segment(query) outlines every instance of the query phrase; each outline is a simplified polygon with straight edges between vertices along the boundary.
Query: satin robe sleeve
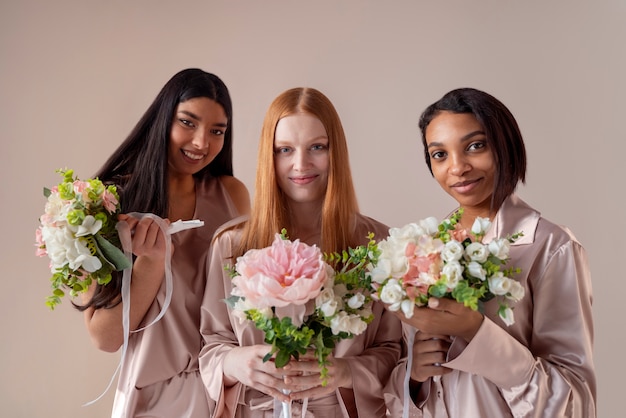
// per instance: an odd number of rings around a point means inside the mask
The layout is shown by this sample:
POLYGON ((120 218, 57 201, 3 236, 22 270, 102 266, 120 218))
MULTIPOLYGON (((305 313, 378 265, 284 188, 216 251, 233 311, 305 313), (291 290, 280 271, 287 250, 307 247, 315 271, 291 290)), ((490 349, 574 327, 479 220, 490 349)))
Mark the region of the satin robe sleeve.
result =
POLYGON ((534 298, 532 335, 528 348, 487 317, 473 340, 457 354, 458 346, 453 345, 449 353, 449 361, 444 366, 484 377, 501 389, 502 396, 515 417, 551 417, 562 416, 591 418, 595 416, 595 382, 592 351, 593 335, 591 304, 591 281, 585 252, 578 242, 570 241, 560 247, 550 256, 539 279, 532 281, 535 287, 529 296, 534 298))
POLYGON ((226 257, 230 256, 232 245, 232 234, 228 232, 214 240, 208 259, 208 278, 204 297, 201 309, 201 333, 204 339, 204 345, 200 353, 199 360, 200 372, 210 398, 217 402, 214 417, 234 417, 239 399, 242 394, 243 386, 240 382, 232 386, 224 386, 223 364, 226 354, 234 347, 239 345, 237 338, 232 326, 227 306, 224 300, 230 292, 230 277, 223 266, 232 264, 226 257))

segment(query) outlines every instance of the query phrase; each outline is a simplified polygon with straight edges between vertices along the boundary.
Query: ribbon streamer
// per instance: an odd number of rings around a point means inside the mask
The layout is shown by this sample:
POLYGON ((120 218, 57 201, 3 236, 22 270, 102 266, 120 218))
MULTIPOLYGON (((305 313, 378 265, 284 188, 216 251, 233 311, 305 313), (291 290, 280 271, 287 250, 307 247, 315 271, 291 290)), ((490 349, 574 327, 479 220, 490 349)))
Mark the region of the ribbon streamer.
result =
POLYGON ((123 221, 118 222, 116 226, 125 256, 129 259, 131 266, 123 271, 121 295, 122 297, 122 321, 124 337, 120 361, 104 392, 95 399, 83 405, 86 406, 93 404, 102 398, 108 391, 111 387, 117 374, 120 370, 126 355, 130 333, 134 333, 142 331, 159 321, 165 314, 168 308, 172 298, 173 288, 173 281, 171 269, 171 235, 178 232, 203 226, 205 222, 197 220, 184 221, 180 220, 170 224, 163 219, 151 213, 141 213, 134 212, 127 214, 137 219, 150 218, 159 226, 165 237, 165 284, 166 296, 161 310, 155 319, 145 326, 139 329, 130 331, 130 286, 132 274, 132 235, 127 222, 123 221))
POLYGON ((408 339, 407 343, 408 351, 406 371, 404 380, 403 385, 404 396, 403 401, 403 418, 409 418, 409 413, 410 391, 409 386, 412 366, 413 358, 413 348, 415 336, 417 331, 415 327, 410 327, 408 333, 408 339))

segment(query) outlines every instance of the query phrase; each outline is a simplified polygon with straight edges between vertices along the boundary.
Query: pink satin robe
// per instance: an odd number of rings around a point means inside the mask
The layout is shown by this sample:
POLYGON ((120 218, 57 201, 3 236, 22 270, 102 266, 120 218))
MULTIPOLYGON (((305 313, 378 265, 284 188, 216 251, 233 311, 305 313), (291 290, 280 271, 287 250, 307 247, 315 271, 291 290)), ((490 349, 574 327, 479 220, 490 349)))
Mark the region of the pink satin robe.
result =
MULTIPOLYGON (((593 341, 592 292, 590 273, 585 250, 568 229, 549 222, 515 195, 506 200, 494 219, 493 226, 485 237, 485 242, 521 231, 525 235, 511 246, 509 266, 521 268, 521 273, 513 276, 525 287, 525 297, 514 306, 515 323, 508 328, 497 315, 498 302, 494 300, 486 303, 484 321, 476 335, 469 344, 456 338, 449 351, 446 366, 455 370, 439 378, 431 378, 422 384, 415 403, 409 401, 411 417, 498 417, 542 417, 546 418, 567 417, 592 418, 596 416, 596 383, 592 351, 593 341)), ((392 417, 402 417, 403 385, 406 369, 406 357, 394 371, 385 390, 385 397, 392 417)))
MULTIPOLYGON (((200 369, 210 397, 217 402, 215 417, 241 418, 273 417, 273 401, 271 397, 238 383, 230 388, 223 385, 223 359, 230 349, 236 346, 247 346, 264 343, 264 334, 248 321, 242 323, 234 316, 223 300, 232 290, 231 278, 222 266, 230 263, 229 257, 239 238, 239 231, 230 230, 223 234, 214 242, 209 263, 209 276, 202 306, 201 329, 205 344, 200 355, 200 369)), ((325 397, 308 400, 307 415, 320 418, 345 417, 377 418, 387 416, 382 391, 391 371, 399 360, 401 347, 401 325, 399 320, 388 312, 378 303, 373 308, 375 319, 364 333, 351 339, 342 341, 335 347, 334 356, 348 359, 353 376, 354 388, 337 390, 334 394, 325 397)), ((362 243, 366 244, 368 232, 375 232, 375 239, 382 239, 388 235, 388 227, 366 216, 358 215, 355 236, 363 237, 362 243)), ((294 411, 300 410, 300 405, 294 404, 294 411)))
MULTIPOLYGON (((238 215, 237 210, 219 178, 196 183, 196 206, 194 218, 205 221, 203 227, 180 232, 172 235, 172 243, 175 250, 172 259, 173 291, 171 303, 166 313, 157 323, 138 333, 131 333, 126 357, 120 373, 112 414, 116 418, 144 417, 159 418, 185 417, 190 418, 207 418, 213 409, 214 403, 208 398, 198 370, 198 355, 201 348, 202 338, 199 332, 200 320, 200 308, 206 280, 206 257, 213 234, 218 227, 238 215)), ((140 326, 149 324, 159 313, 165 297, 165 281, 140 326)))

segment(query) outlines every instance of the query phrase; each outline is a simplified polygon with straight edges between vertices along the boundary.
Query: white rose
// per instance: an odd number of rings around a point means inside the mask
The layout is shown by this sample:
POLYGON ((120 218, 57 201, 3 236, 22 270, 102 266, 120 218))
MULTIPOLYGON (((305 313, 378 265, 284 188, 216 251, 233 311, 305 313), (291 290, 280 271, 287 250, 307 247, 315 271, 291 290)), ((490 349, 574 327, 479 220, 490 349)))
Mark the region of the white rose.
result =
POLYGON ((494 275, 488 278, 489 288, 491 292, 495 295, 502 296, 506 295, 510 289, 510 279, 504 276, 502 272, 496 272, 494 275))
POLYGON ((504 260, 508 258, 510 250, 510 242, 506 239, 495 239, 488 244, 488 248, 490 253, 499 259, 504 260))
POLYGON ((479 279, 483 282, 486 278, 486 272, 481 264, 475 261, 471 261, 467 266, 467 270, 470 275, 479 279))
POLYGON ((355 310, 360 308, 363 304, 365 300, 365 296, 361 293, 357 293, 350 298, 347 303, 350 308, 355 309, 355 310))
POLYGON ((338 310, 338 306, 337 301, 334 299, 332 300, 324 303, 318 306, 319 309, 325 317, 330 317, 334 315, 337 311, 338 310))
POLYGON ((390 305, 389 309, 393 311, 398 311, 400 302, 404 299, 405 295, 405 291, 400 284, 397 279, 390 279, 383 287, 380 293, 380 300, 384 303, 390 305))
POLYGON ((338 299, 332 289, 323 289, 320 293, 315 300, 316 307, 321 311, 324 316, 329 317, 335 314, 339 307, 338 303, 338 299))
POLYGON ((518 282, 514 280, 511 279, 509 282, 510 286, 509 291, 506 297, 509 299, 517 302, 523 298, 525 294, 525 290, 523 286, 518 282))
POLYGON ((444 261, 449 262, 456 261, 460 260, 464 253, 464 249, 461 243, 455 240, 451 240, 445 244, 443 251, 441 253, 441 257, 444 261))
POLYGON ((377 265, 373 268, 370 266, 369 274, 373 282, 381 284, 388 278, 391 277, 391 260, 379 258, 377 265))
POLYGON ((487 247, 483 244, 479 242, 471 242, 465 249, 465 253, 471 261, 475 261, 481 263, 485 262, 489 256, 489 251, 487 247))
POLYGON ((319 307, 328 302, 334 300, 334 292, 332 288, 323 288, 322 290, 315 299, 315 303, 317 307, 319 307))
POLYGON ((474 222, 471 229, 471 232, 476 235, 483 235, 490 229, 491 225, 491 221, 487 218, 477 217, 474 222))
POLYGON ((330 324, 332 333, 335 335, 339 334, 341 332, 350 332, 350 319, 348 315, 345 311, 341 311, 331 319, 330 324))
POLYGON ((355 335, 359 335, 365 331, 367 327, 367 324, 362 320, 360 316, 356 315, 351 315, 350 317, 350 321, 349 332, 355 335))
POLYGON ((405 254, 405 250, 408 243, 407 241, 399 241, 392 238, 394 237, 389 237, 388 239, 382 241, 378 244, 378 248, 381 252, 379 259, 379 265, 388 271, 387 277, 392 277, 399 278, 403 276, 408 269, 408 262, 405 254), (388 262, 388 265, 383 264, 388 262))
POLYGON ((442 275, 445 275, 446 279, 446 284, 449 289, 454 289, 457 285, 460 280, 462 280, 463 267, 460 263, 456 262, 451 262, 446 264, 445 264, 442 270, 442 275))

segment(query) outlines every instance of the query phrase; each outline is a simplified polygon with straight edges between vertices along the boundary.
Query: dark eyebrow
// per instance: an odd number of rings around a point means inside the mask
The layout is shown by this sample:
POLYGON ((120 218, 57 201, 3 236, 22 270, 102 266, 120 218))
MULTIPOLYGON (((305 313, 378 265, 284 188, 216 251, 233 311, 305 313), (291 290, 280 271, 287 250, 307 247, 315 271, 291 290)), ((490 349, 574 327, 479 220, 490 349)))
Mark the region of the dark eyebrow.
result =
MULTIPOLYGON (((473 138, 474 136, 479 135, 485 135, 485 134, 482 130, 478 130, 469 133, 464 136, 460 139, 461 142, 465 142, 473 138)), ((442 146, 442 143, 438 142, 433 142, 428 145, 428 148, 442 146)))
MULTIPOLYGON (((200 121, 202 119, 201 118, 192 112, 185 110, 179 110, 178 113, 182 113, 196 120, 200 121)), ((212 126, 216 126, 226 128, 228 127, 228 124, 226 123, 216 123, 212 126)))

